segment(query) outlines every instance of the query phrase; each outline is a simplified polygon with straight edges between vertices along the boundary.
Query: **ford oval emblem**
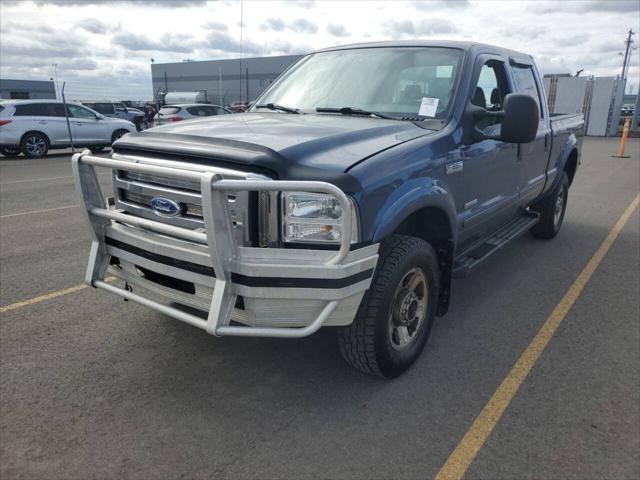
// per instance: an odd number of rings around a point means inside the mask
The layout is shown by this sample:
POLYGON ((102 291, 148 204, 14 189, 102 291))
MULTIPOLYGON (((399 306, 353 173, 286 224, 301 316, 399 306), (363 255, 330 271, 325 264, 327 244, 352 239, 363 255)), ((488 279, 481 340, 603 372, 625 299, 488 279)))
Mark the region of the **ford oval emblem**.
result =
POLYGON ((181 209, 180 204, 170 199, 162 197, 154 197, 150 202, 150 206, 154 213, 159 215, 171 217, 179 215, 181 213, 181 209))

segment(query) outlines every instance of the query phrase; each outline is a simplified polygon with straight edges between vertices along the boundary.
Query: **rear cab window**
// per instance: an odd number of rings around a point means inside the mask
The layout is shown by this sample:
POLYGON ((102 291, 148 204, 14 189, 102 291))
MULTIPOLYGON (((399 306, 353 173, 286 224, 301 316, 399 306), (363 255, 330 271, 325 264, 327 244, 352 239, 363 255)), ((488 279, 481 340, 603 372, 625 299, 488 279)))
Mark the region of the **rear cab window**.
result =
POLYGON ((114 113, 114 109, 113 104, 105 102, 103 103, 86 103, 85 105, 94 110, 100 113, 105 115, 112 114, 114 113))
POLYGON ((521 64, 511 64, 511 70, 513 75, 517 90, 519 93, 523 93, 529 95, 535 99, 538 106, 541 118, 543 115, 543 109, 540 100, 540 93, 532 66, 521 64))

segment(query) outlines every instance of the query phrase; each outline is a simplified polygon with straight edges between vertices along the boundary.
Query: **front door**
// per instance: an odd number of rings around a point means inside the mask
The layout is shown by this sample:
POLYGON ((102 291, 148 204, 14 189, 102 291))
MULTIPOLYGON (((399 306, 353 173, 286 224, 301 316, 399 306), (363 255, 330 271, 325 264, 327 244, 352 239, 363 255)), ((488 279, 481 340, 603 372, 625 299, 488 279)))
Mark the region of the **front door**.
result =
POLYGON ((518 93, 523 93, 532 96, 538 104, 540 113, 540 119, 536 139, 531 142, 519 145, 519 160, 521 164, 519 183, 520 195, 520 204, 524 206, 529 205, 542 191, 545 185, 547 165, 551 146, 551 133, 546 106, 540 100, 540 88, 534 70, 533 65, 529 59, 517 60, 511 59, 511 70, 516 88, 518 93))
MULTIPOLYGON (((459 246, 472 242, 492 232, 512 218, 516 213, 518 197, 519 166, 517 145, 493 139, 484 139, 471 144, 461 146, 459 151, 453 153, 459 156, 448 161, 446 166, 447 182, 454 191, 460 233, 459 246)), ((512 91, 504 60, 500 57, 492 55, 482 55, 478 58, 469 95, 469 103, 489 111, 501 111, 505 95, 512 91)), ((488 136, 500 137, 501 118, 482 118, 477 121, 476 127, 488 136)))
POLYGON ((80 144, 94 144, 98 145, 103 144, 109 144, 110 140, 108 137, 108 129, 105 121, 101 120, 89 109, 76 105, 69 104, 68 109, 71 117, 70 119, 74 142, 80 144))

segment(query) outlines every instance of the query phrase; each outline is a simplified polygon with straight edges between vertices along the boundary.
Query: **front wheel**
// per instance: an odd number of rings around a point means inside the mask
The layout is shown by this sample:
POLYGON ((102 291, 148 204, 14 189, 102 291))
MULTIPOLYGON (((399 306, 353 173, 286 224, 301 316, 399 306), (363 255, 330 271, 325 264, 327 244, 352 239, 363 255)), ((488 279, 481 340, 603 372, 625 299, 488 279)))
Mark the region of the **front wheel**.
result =
POLYGON ((338 339, 341 353, 349 364, 363 372, 388 378, 397 377, 414 363, 425 346, 434 319, 439 287, 439 270, 437 256, 430 244, 418 238, 396 235, 385 242, 370 289, 366 292, 355 319, 351 325, 339 328, 338 339))
POLYGON ((112 137, 111 142, 113 143, 120 138, 126 134, 129 133, 127 130, 121 129, 120 130, 116 130, 112 135, 112 137))

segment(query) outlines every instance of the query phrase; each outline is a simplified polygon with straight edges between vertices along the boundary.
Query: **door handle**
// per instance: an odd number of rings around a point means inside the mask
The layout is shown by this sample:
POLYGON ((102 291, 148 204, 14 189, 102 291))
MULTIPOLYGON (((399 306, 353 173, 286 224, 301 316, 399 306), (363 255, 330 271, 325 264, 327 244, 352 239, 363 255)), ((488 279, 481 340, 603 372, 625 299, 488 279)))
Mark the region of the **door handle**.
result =
POLYGON ((82 126, 82 123, 80 122, 74 122, 73 121, 74 125, 82 126))
POLYGON ((37 123, 42 124, 44 125, 49 124, 47 123, 49 122, 45 121, 42 120, 37 123))

